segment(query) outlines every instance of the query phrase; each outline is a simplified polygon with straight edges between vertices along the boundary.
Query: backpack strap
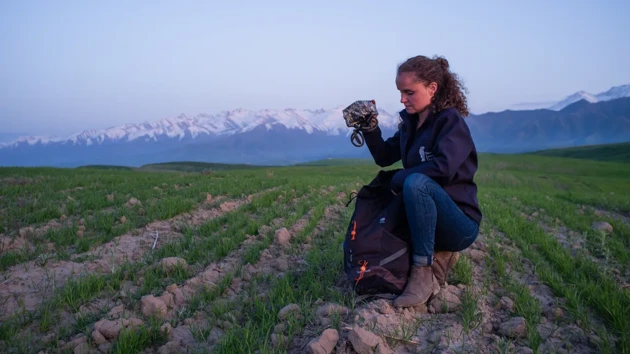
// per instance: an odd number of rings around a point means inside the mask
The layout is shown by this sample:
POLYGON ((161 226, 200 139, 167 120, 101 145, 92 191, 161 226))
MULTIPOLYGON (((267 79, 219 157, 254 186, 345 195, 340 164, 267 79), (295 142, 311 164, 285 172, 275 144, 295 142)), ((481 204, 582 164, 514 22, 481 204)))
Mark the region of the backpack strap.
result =
POLYGON ((393 261, 402 256, 408 252, 408 247, 405 247, 387 257, 383 259, 379 262, 379 266, 381 266, 381 267, 393 261))

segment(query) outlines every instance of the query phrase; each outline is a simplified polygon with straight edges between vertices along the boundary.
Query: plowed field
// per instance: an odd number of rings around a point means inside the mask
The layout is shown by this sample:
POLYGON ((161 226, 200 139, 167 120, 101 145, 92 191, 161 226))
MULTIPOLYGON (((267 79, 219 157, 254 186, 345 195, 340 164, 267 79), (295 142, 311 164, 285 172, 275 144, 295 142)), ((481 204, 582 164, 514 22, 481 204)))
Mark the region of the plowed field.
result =
POLYGON ((87 169, 0 168, 0 352, 7 353, 418 353, 630 353, 630 165, 537 156, 482 156, 477 180, 484 219, 479 239, 463 253, 446 285, 427 305, 405 309, 393 307, 388 299, 358 301, 343 273, 341 247, 354 203, 346 205, 351 195, 371 180, 379 170, 375 165, 279 167, 221 171, 213 173, 87 169))

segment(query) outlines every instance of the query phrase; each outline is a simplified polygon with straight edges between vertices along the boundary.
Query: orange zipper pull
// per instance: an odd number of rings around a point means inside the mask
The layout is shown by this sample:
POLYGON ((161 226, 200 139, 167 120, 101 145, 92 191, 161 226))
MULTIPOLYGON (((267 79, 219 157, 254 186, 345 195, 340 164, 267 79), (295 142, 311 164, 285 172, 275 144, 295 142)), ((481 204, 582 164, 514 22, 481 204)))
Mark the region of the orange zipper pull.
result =
POLYGON ((358 285, 359 279, 360 281, 363 277, 366 270, 366 267, 368 262, 366 261, 359 261, 359 264, 361 264, 359 277, 355 279, 356 281, 355 285, 358 285))

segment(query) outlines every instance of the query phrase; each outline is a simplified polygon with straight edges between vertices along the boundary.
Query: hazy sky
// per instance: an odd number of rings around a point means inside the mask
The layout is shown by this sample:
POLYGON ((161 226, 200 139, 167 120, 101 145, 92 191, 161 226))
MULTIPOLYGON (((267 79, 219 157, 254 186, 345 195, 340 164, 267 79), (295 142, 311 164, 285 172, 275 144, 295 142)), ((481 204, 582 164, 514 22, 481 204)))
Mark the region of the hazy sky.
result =
POLYGON ((469 103, 473 113, 504 109, 515 103, 558 100, 580 89, 596 93, 615 85, 630 83, 629 1, 562 1, 558 0, 498 1, 271 1, 208 0, 204 1, 21 1, 0 2, 0 133, 67 134, 80 130, 104 128, 118 124, 157 120, 182 113, 190 116, 238 108, 330 108, 373 97, 381 106, 399 109, 399 97, 394 83, 396 66, 411 55, 444 55, 469 88, 469 103))

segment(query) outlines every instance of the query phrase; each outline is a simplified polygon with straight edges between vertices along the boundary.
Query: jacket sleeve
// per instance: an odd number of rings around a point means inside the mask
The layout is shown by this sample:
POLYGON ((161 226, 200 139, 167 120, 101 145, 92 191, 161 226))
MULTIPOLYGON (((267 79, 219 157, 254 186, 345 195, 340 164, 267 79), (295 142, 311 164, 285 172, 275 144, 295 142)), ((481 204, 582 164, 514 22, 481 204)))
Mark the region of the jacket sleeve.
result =
POLYGON ((401 160, 400 149, 400 129, 394 135, 386 140, 382 139, 382 132, 379 126, 376 129, 370 132, 363 132, 366 144, 376 164, 381 167, 387 167, 401 160))
POLYGON ((468 157, 472 151, 474 146, 470 131, 463 117, 457 113, 452 113, 438 119, 437 123, 439 131, 436 138, 434 147, 432 151, 433 158, 428 161, 423 162, 418 166, 401 170, 392 178, 392 187, 400 190, 404 183, 406 177, 414 173, 421 173, 431 178, 442 185, 453 179, 454 176, 458 169, 468 157))

